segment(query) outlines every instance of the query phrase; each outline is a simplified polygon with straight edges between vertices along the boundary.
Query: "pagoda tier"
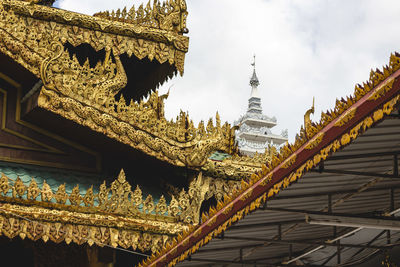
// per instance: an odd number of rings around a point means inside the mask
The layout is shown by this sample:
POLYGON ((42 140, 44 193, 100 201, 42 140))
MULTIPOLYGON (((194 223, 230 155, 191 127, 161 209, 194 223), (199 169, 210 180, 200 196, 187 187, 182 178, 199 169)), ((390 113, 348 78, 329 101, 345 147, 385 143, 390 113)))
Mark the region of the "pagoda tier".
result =
POLYGON ((287 131, 286 129, 279 135, 271 133, 271 128, 277 125, 277 121, 275 117, 270 118, 262 113, 261 99, 259 96, 258 89, 259 81, 256 74, 255 67, 255 63, 253 63, 254 68, 252 78, 251 76, 250 83, 252 89, 250 97, 248 101, 248 109, 245 115, 241 116, 239 120, 234 123, 239 126, 236 136, 240 153, 248 156, 252 156, 256 153, 265 153, 265 148, 269 145, 278 147, 288 140, 287 131))

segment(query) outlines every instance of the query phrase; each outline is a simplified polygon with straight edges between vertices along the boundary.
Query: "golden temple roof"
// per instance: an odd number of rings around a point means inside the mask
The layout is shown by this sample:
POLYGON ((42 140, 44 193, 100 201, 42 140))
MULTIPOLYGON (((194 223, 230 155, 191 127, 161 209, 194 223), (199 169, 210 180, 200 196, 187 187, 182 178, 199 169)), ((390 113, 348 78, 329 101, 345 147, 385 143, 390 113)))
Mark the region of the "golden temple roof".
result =
POLYGON ((233 155, 237 152, 234 140, 234 130, 228 123, 222 124, 217 113, 214 123, 210 118, 206 125, 202 121, 196 128, 186 113, 181 112, 175 121, 168 121, 164 115, 164 102, 168 95, 159 96, 157 91, 152 93, 147 101, 141 100, 147 89, 152 90, 165 79, 165 72, 168 77, 173 73, 163 67, 166 61, 182 73, 184 56, 188 49, 188 38, 182 34, 186 31, 186 5, 184 0, 168 1, 162 5, 156 0, 153 5, 141 6, 137 9, 98 13, 94 17, 41 5, 32 4, 27 1, 17 1, 1 0, 0 5, 0 41, 0 51, 26 68, 43 82, 37 101, 38 106, 140 151, 176 166, 185 166, 195 169, 201 169, 213 176, 223 176, 231 179, 248 178, 253 171, 261 168, 261 163, 255 158, 235 157, 226 161, 233 162, 236 169, 228 168, 226 163, 209 161, 208 157, 217 150, 233 155), (132 77, 127 56, 136 58, 145 64, 144 59, 155 60, 161 64, 152 71, 149 80, 137 82, 137 92, 132 89, 130 83, 135 84, 137 77, 132 77), (79 50, 82 45, 88 45, 94 50, 93 55, 97 62, 90 62, 79 50))

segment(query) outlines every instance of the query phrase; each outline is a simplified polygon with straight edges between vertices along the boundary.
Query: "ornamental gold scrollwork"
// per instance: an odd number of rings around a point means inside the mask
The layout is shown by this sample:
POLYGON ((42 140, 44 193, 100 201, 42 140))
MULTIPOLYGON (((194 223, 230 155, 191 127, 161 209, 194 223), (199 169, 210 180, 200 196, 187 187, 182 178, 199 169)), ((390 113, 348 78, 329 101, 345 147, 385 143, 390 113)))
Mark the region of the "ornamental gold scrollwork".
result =
POLYGON ((172 123, 163 117, 163 96, 159 97, 157 92, 152 95, 148 101, 133 102, 127 103, 123 95, 116 101, 115 96, 126 84, 126 74, 118 56, 126 52, 129 57, 133 54, 141 60, 147 53, 151 61, 155 55, 161 64, 167 60, 171 63, 175 62, 171 55, 180 57, 178 51, 157 56, 157 47, 168 50, 168 44, 154 42, 142 39, 132 39, 133 37, 114 35, 91 28, 84 28, 71 24, 78 20, 89 21, 91 17, 35 5, 28 5, 20 1, 0 1, 0 34, 5 37, 0 39, 5 45, 0 46, 0 50, 14 59, 36 75, 45 81, 38 100, 39 106, 102 133, 107 127, 106 135, 174 165, 199 168, 205 164, 210 153, 217 150, 229 153, 235 150, 234 135, 229 124, 221 125, 217 114, 215 127, 210 119, 206 127, 202 121, 196 129, 186 113, 179 114, 177 121, 172 123), (75 55, 71 55, 61 47, 66 43, 76 46, 85 43, 89 44, 96 50, 105 49, 107 57, 92 68, 87 60, 81 65, 75 55), (71 23, 61 24, 57 17, 72 15, 71 23))
POLYGON ((68 52, 65 51, 61 42, 52 42, 49 46, 48 50, 53 51, 54 54, 47 57, 42 63, 40 69, 40 74, 44 87, 49 90, 58 91, 63 94, 80 99, 86 103, 97 103, 100 105, 106 105, 109 103, 114 103, 114 96, 127 85, 127 77, 124 68, 118 55, 113 54, 115 62, 110 59, 111 50, 107 50, 103 63, 99 62, 94 68, 90 68, 88 58, 81 67, 75 54, 71 60, 68 52))
POLYGON ((335 123, 334 126, 339 127, 343 126, 344 125, 350 121, 355 115, 357 110, 356 107, 354 107, 349 109, 342 115, 341 115, 335 123))
POLYGON ((208 159, 206 164, 202 167, 202 171, 203 171, 208 175, 214 177, 223 178, 233 180, 249 180, 252 174, 262 170, 262 166, 266 164, 271 162, 273 156, 277 154, 277 151, 275 147, 267 147, 264 153, 256 153, 253 157, 241 156, 236 154, 221 161, 215 161, 208 159))
POLYGON ((189 188, 187 192, 181 191, 178 197, 180 205, 183 206, 182 202, 185 201, 187 209, 182 211, 180 215, 181 221, 188 223, 197 224, 200 222, 200 209, 203 201, 207 200, 214 196, 217 201, 222 201, 225 195, 230 195, 240 190, 241 186, 239 182, 233 181, 227 181, 223 179, 216 179, 209 177, 204 177, 201 171, 198 176, 190 182, 189 188))
POLYGON ((312 113, 313 115, 315 111, 314 103, 315 101, 313 97, 313 103, 311 108, 307 110, 304 116, 304 130, 307 137, 309 139, 313 136, 315 131, 315 127, 314 127, 310 117, 312 113))
POLYGON ((186 113, 181 112, 175 121, 169 121, 164 117, 159 118, 164 112, 163 96, 159 97, 157 91, 152 94, 147 102, 142 100, 138 103, 132 101, 127 106, 122 95, 117 103, 110 96, 110 101, 103 104, 95 103, 96 99, 91 100, 83 99, 82 94, 91 95, 98 95, 89 90, 83 91, 79 89, 75 95, 80 101, 62 95, 58 92, 43 88, 40 93, 38 101, 39 106, 92 129, 140 150, 162 160, 178 166, 186 166, 194 168, 198 168, 205 164, 209 155, 216 150, 228 152, 234 149, 230 147, 231 139, 235 138, 231 134, 230 125, 226 123, 221 126, 217 117, 215 127, 211 119, 207 125, 207 130, 203 129, 205 124, 201 121, 196 129, 186 113))
POLYGON ((151 60, 155 59, 161 63, 167 62, 171 65, 175 65, 177 69, 182 75, 183 71, 185 54, 188 50, 188 38, 178 33, 136 25, 124 23, 113 23, 107 20, 67 11, 44 6, 34 5, 21 1, 8 1, 0 0, 0 44, 0 51, 7 54, 39 77, 40 62, 53 53, 46 48, 54 41, 64 44, 68 43, 75 47, 87 43, 97 51, 113 49, 114 55, 128 54, 129 58, 133 55, 140 60, 147 57, 151 60))
POLYGON ((394 82, 394 78, 389 78, 389 79, 381 84, 376 88, 368 99, 369 101, 373 101, 378 99, 381 97, 388 91, 392 88, 394 82))
POLYGON ((335 107, 332 109, 321 113, 321 120, 317 123, 313 123, 307 119, 307 124, 313 126, 307 135, 303 127, 296 137, 295 142, 291 147, 294 149, 300 148, 304 144, 313 136, 319 132, 324 127, 348 110, 355 103, 367 94, 373 90, 376 90, 369 96, 368 100, 372 101, 376 100, 382 96, 392 88, 395 79, 389 77, 398 70, 400 69, 400 53, 391 53, 388 65, 383 66, 382 70, 377 69, 375 70, 371 70, 369 80, 361 84, 356 84, 355 86, 353 95, 336 100, 335 107))
POLYGON ((66 193, 65 184, 61 184, 57 189, 55 193, 45 180, 40 188, 33 177, 30 182, 29 186, 25 185, 19 177, 14 181, 1 173, 0 184, 0 198, 4 198, 10 203, 24 203, 28 201, 34 201, 38 206, 49 207, 53 207, 60 210, 71 209, 78 212, 103 212, 128 218, 142 218, 147 221, 150 218, 162 218, 173 217, 173 220, 191 224, 199 222, 200 208, 203 201, 213 197, 218 201, 222 201, 225 194, 232 194, 240 189, 240 182, 228 181, 221 179, 215 179, 208 177, 203 177, 201 172, 190 184, 188 191, 182 190, 174 196, 168 205, 164 196, 161 196, 156 203, 152 195, 148 195, 144 198, 139 185, 133 192, 130 184, 126 180, 125 172, 121 170, 116 180, 108 187, 104 181, 95 193, 92 185, 83 193, 77 184, 70 193, 66 193))
POLYGON ((29 2, 31 4, 37 4, 41 5, 52 6, 56 0, 24 0, 22 1, 29 2))
MULTIPOLYGON (((12 238, 19 236, 24 239, 27 238, 35 241, 41 239, 45 242, 50 241, 57 243, 64 241, 68 244, 72 242, 80 245, 86 243, 91 246, 95 244, 101 247, 105 245, 115 247, 119 246, 126 249, 139 250, 143 252, 152 251, 153 253, 161 249, 166 243, 171 241, 173 236, 165 234, 145 233, 128 229, 119 229, 116 227, 104 227, 88 225, 82 225, 74 223, 61 223, 58 221, 52 222, 46 221, 46 214, 36 210, 37 218, 27 220, 22 216, 26 216, 27 210, 22 207, 0 205, 0 234, 12 238)), ((64 217, 64 221, 69 219, 64 217)))
POLYGON ((283 162, 282 167, 284 168, 288 168, 294 164, 296 160, 296 156, 298 155, 295 154, 293 154, 283 162))
POLYGON ((188 31, 186 28, 187 6, 185 0, 174 0, 165 2, 161 5, 159 1, 155 0, 152 8, 149 1, 144 8, 142 3, 136 11, 134 5, 128 10, 125 8, 121 10, 99 12, 93 15, 93 16, 120 22, 151 27, 181 33, 187 33, 188 31))
POLYGON ((322 141, 325 134, 324 132, 321 132, 319 133, 315 136, 306 144, 305 149, 310 150, 311 150, 317 147, 321 142, 322 141))

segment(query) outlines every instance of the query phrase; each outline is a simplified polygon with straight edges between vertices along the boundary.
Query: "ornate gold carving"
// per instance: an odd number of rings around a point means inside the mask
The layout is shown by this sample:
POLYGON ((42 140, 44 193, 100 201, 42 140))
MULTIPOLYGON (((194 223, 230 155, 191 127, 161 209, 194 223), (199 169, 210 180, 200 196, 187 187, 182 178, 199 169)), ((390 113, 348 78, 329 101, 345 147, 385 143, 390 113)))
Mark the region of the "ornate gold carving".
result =
MULTIPOLYGON (((75 18, 68 25, 35 19, 44 16, 53 19, 65 13, 41 6, 31 6, 21 2, 13 3, 6 1, 0 1, 0 40, 4 45, 0 45, 0 50, 14 59, 35 74, 43 79, 44 84, 39 97, 39 106, 49 110, 76 122, 147 153, 162 160, 166 160, 174 165, 198 168, 205 164, 210 153, 216 150, 228 152, 234 151, 233 133, 228 123, 221 126, 217 118, 217 125, 213 127, 212 120, 208 122, 206 131, 202 122, 196 130, 186 113, 181 113, 177 121, 171 123, 163 117, 163 98, 154 93, 148 102, 127 103, 122 95, 117 102, 113 96, 126 85, 126 74, 119 58, 122 53, 134 54, 140 59, 144 57, 142 53, 143 49, 134 49, 135 41, 125 36, 109 36, 103 32, 97 32, 71 25, 75 18), (87 60, 82 66, 74 55, 71 59, 61 45, 67 42, 75 46, 83 43, 87 43, 97 50, 105 49, 107 53, 104 61, 91 68, 87 60), (9 21, 15 21, 15 27, 11 30, 9 21), (34 18, 26 19, 28 14, 34 18), (2 6, 6 6, 8 10, 4 10, 2 6)), ((170 54, 158 58, 161 63, 168 59, 172 65, 170 54)), ((89 20, 87 16, 71 13, 78 19, 89 20)), ((157 49, 149 46, 149 52, 157 57, 157 49)), ((145 43, 150 41, 139 40, 137 44, 148 47, 145 43)), ((163 46, 166 50, 166 45, 157 44, 163 46)), ((178 1, 171 4, 184 2, 178 1)))
POLYGON ((394 78, 389 78, 388 80, 378 86, 373 92, 368 99, 369 101, 373 101, 378 99, 381 97, 388 91, 392 88, 394 82, 394 78))
POLYGON ((307 137, 309 139, 314 135, 315 127, 314 127, 310 117, 312 113, 313 115, 315 110, 314 105, 314 97, 313 99, 313 103, 311 108, 307 110, 304 116, 304 130, 307 137))
POLYGON ((122 218, 118 218, 110 216, 100 215, 93 216, 82 213, 64 211, 52 210, 44 208, 30 207, 6 204, 0 204, 0 234, 12 238, 17 236, 26 237, 34 241, 41 239, 45 242, 50 240, 57 243, 64 241, 68 244, 72 242, 76 243, 80 245, 86 243, 90 245, 95 244, 99 246, 109 245, 115 247, 120 246, 127 249, 139 250, 145 252, 150 250, 154 253, 171 240, 173 236, 187 228, 182 225, 163 222, 164 223, 157 222, 123 219, 123 223, 119 222, 122 218), (134 229, 133 225, 138 225, 146 223, 151 230, 146 232, 134 229), (167 232, 171 229, 171 233, 167 232))
POLYGON ((311 150, 312 149, 316 148, 320 143, 322 141, 325 134, 324 132, 321 132, 319 133, 315 136, 306 144, 305 149, 311 150))
POLYGON ((49 6, 52 6, 53 4, 56 0, 24 0, 22 1, 29 2, 31 4, 37 4, 49 6))
POLYGON ((268 147, 263 154, 256 153, 254 157, 240 156, 236 154, 229 158, 227 158, 222 161, 214 161, 209 159, 202 169, 207 175, 214 177, 237 180, 241 180, 244 179, 248 180, 252 174, 261 171, 264 164, 270 163, 273 157, 277 152, 275 147, 268 147))
POLYGON ((335 123, 334 126, 339 127, 343 126, 344 125, 348 122, 353 118, 354 118, 355 114, 357 109, 354 107, 349 109, 345 112, 345 113, 341 115, 335 123))
MULTIPOLYGON (((103 49, 112 49, 115 55, 120 55, 126 53, 129 57, 133 54, 140 59, 147 57, 151 60, 155 59, 161 63, 168 62, 175 65, 178 70, 183 73, 184 56, 188 49, 188 38, 175 31, 152 28, 150 23, 144 26, 127 23, 118 23, 105 19, 97 18, 68 11, 30 4, 22 1, 9 1, 1 0, 0 5, 0 38, 4 46, 2 50, 11 56, 26 67, 37 76, 40 63, 48 54, 46 48, 52 41, 60 41, 64 44, 67 42, 75 46, 85 43, 89 44, 97 51, 103 49)), ((169 21, 175 30, 182 30, 186 22, 182 21, 176 26, 172 14, 165 21, 169 21)), ((185 17, 185 10, 180 13, 185 17)))
POLYGON ((371 70, 369 81, 363 83, 362 85, 358 84, 355 85, 354 94, 345 98, 337 99, 334 109, 321 113, 321 119, 319 123, 306 123, 313 126, 307 135, 303 127, 300 131, 300 134, 296 136, 295 143, 291 146, 295 149, 299 148, 313 136, 319 132, 320 130, 349 109, 356 102, 372 90, 377 90, 373 93, 372 93, 368 100, 372 101, 377 99, 383 95, 392 88, 394 80, 389 77, 392 74, 400 68, 400 54, 396 53, 391 54, 389 64, 383 67, 382 71, 377 69, 376 71, 371 70), (385 82, 383 81, 388 78, 390 78, 385 82))
MULTIPOLYGON (((68 196, 65 190, 65 184, 61 184, 58 188, 54 196, 55 199, 57 203, 61 204, 65 204, 68 199, 68 196)), ((31 180, 34 181, 34 179, 31 180)))
POLYGON ((282 167, 284 168, 288 168, 294 164, 296 160, 296 154, 292 154, 291 156, 284 161, 282 167))
POLYGON ((179 166, 187 166, 195 168, 203 166, 207 161, 208 156, 214 151, 218 150, 228 152, 234 150, 230 146, 230 140, 234 138, 229 124, 219 125, 214 126, 210 119, 205 132, 202 121, 196 129, 186 113, 181 112, 176 121, 168 121, 159 115, 164 115, 164 96, 159 97, 157 91, 152 94, 147 102, 143 101, 139 103, 132 102, 127 106, 123 97, 116 103, 113 98, 102 98, 98 100, 109 99, 108 102, 97 104, 91 103, 81 98, 79 94, 90 93, 81 91, 74 97, 82 101, 75 100, 71 97, 66 97, 53 90, 42 89, 38 102, 40 107, 47 109, 66 118, 70 119, 119 141, 138 149, 158 158, 179 166))
POLYGON ((182 190, 177 196, 173 196, 168 206, 165 197, 161 196, 158 202, 154 204, 153 196, 149 195, 144 199, 141 190, 138 185, 132 193, 131 186, 126 180, 125 174, 122 169, 116 180, 112 182, 110 187, 106 186, 105 181, 100 187, 98 193, 93 194, 93 187, 89 188, 84 195, 80 192, 79 185, 75 186, 70 194, 66 193, 65 184, 61 184, 54 194, 49 185, 44 180, 42 188, 39 188, 33 177, 28 187, 18 177, 11 186, 10 179, 2 173, 0 180, 0 196, 3 195, 7 202, 12 202, 25 203, 27 200, 36 202, 38 206, 53 207, 61 210, 66 209, 72 209, 81 212, 106 212, 113 215, 141 218, 167 218, 187 223, 199 223, 200 209, 202 202, 214 196, 218 201, 222 201, 224 194, 232 194, 240 189, 240 183, 221 179, 213 179, 209 177, 203 177, 201 173, 190 184, 188 191, 182 190), (36 200, 39 195, 41 195, 41 201, 36 200), (12 197, 7 197, 11 190, 12 197), (69 205, 66 204, 69 199, 69 205))
POLYGON ((269 173, 269 174, 262 178, 261 183, 259 183, 263 186, 266 186, 271 182, 272 178, 272 173, 269 173))
POLYGON ((200 220, 200 211, 201 205, 204 201, 213 197, 218 201, 222 201, 225 195, 230 194, 239 191, 240 187, 240 183, 235 181, 227 181, 223 179, 216 179, 208 177, 203 177, 201 171, 198 176, 190 183, 188 193, 182 190, 179 195, 177 203, 182 207, 187 208, 182 210, 180 215, 181 220, 187 223, 192 223, 197 224, 200 220))
POLYGON ((40 189, 39 189, 37 184, 35 180, 33 178, 27 190, 27 199, 30 200, 36 200, 40 193, 40 189))
POLYGON ((180 33, 186 33, 187 31, 186 26, 187 8, 185 0, 174 0, 165 2, 161 5, 159 1, 155 1, 152 8, 149 1, 144 9, 143 4, 142 3, 136 11, 134 5, 128 12, 125 6, 125 8, 121 10, 100 12, 93 15, 93 16, 126 23, 165 30, 180 33))

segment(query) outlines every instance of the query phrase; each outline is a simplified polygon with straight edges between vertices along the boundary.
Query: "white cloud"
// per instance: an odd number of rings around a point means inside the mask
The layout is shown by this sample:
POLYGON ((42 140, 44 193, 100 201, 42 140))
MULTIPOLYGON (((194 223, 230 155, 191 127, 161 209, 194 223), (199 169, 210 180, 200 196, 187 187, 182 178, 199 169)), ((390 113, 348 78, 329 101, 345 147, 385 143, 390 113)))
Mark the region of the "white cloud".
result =
MULTIPOLYGON (((183 77, 177 77, 160 88, 164 93, 170 85, 174 85, 166 104, 166 113, 168 117, 175 117, 181 109, 188 112, 196 123, 201 119, 207 120, 218 110, 222 119, 232 122, 245 112, 250 91, 248 83, 252 70, 250 64, 253 53, 257 53, 257 74, 261 84, 259 88, 265 113, 278 119, 277 133, 284 128, 289 128, 289 136, 292 142, 302 123, 304 111, 311 105, 313 95, 316 99, 316 113, 315 120, 319 119, 319 112, 334 107, 335 99, 351 94, 355 84, 368 79, 370 69, 380 67, 388 62, 390 53, 400 49, 400 35, 396 34, 400 24, 398 13, 400 1, 344 0, 327 1, 309 0, 294 1, 282 0, 253 0, 249 1, 227 0, 188 0, 189 15, 188 20, 190 43, 185 64, 185 73, 183 77)), ((133 3, 137 6, 140 1, 117 0, 111 1, 89 0, 84 1, 72 0, 61 0, 57 4, 62 8, 89 14, 104 10, 120 8, 126 6, 130 7, 133 3)))

